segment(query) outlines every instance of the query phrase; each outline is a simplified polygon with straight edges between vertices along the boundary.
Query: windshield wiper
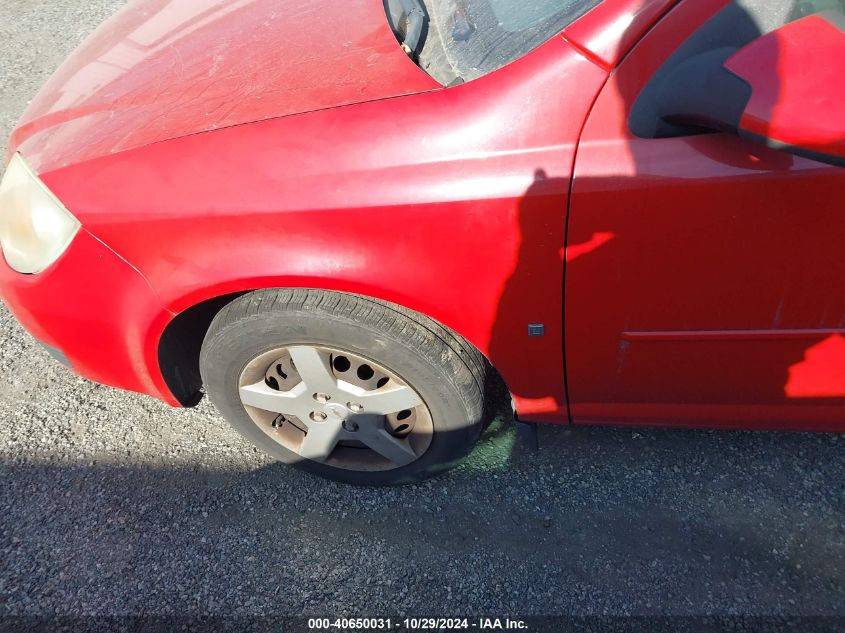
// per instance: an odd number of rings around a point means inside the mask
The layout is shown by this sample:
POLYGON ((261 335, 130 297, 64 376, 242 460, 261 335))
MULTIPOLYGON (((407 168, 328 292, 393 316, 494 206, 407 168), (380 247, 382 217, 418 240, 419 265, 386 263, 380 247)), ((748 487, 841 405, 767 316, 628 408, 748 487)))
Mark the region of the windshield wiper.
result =
POLYGON ((422 4, 421 0, 399 0, 405 16, 405 30, 404 39, 401 43, 402 48, 412 59, 416 54, 422 36, 424 24, 427 16, 422 4))

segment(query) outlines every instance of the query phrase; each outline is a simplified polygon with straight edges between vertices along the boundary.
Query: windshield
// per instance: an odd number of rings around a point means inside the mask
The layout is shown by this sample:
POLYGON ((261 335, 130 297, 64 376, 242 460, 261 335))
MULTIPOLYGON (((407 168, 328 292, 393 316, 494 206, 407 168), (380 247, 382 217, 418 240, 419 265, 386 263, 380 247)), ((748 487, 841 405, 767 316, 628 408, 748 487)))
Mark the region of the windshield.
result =
POLYGON ((387 12, 400 43, 404 43, 409 30, 416 30, 410 46, 404 46, 424 70, 444 85, 475 79, 500 68, 522 56, 559 33, 576 19, 598 4, 602 0, 385 0, 387 12), (409 27, 408 15, 422 14, 422 29, 409 27))

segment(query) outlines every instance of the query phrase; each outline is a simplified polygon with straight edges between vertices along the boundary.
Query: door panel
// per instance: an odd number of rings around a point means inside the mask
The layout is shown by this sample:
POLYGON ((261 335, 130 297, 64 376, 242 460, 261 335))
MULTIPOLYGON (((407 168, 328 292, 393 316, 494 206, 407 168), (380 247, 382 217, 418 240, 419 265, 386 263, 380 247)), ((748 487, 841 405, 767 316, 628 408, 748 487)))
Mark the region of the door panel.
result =
POLYGON ((639 93, 672 53, 727 3, 686 1, 681 3, 649 33, 611 77, 588 120, 577 155, 568 233, 565 303, 568 391, 573 421, 583 423, 621 423, 815 429, 845 429, 845 257, 845 170, 768 149, 731 135, 714 133, 670 138, 639 138, 629 130, 629 114, 639 93))

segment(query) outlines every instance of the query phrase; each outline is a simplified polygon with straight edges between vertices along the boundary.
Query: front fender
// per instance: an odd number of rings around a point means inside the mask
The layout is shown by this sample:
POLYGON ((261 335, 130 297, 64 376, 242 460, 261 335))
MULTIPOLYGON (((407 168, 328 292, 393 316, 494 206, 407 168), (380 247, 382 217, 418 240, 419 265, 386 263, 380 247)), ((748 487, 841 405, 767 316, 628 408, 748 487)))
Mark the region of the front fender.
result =
POLYGON ((158 143, 43 174, 42 178, 89 230, 135 266, 159 294, 167 311, 177 313, 210 297, 265 287, 313 287, 357 293, 391 302, 430 316, 463 336, 489 358, 504 377, 524 417, 566 420, 562 349, 562 297, 565 218, 573 155, 582 121, 606 74, 558 38, 499 72, 451 89, 259 122, 158 143), (528 336, 530 324, 543 324, 543 336, 528 336))

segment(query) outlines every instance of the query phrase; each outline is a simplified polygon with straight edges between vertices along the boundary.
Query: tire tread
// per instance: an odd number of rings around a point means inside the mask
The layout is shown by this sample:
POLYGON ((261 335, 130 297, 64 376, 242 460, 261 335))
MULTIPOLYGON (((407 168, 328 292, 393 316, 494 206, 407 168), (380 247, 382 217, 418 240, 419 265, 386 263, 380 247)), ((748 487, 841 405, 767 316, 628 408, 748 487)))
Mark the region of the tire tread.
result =
POLYGON ((374 328, 386 337, 407 347, 421 358, 443 369, 449 377, 473 426, 473 442, 479 437, 485 423, 498 411, 499 401, 506 392, 501 390, 503 384, 488 361, 480 351, 458 334, 428 316, 412 311, 402 306, 366 296, 343 292, 296 288, 280 288, 260 290, 243 295, 223 307, 213 320, 205 338, 201 359, 201 366, 209 362, 206 353, 216 339, 254 319, 266 318, 268 313, 322 313, 328 317, 374 328))

